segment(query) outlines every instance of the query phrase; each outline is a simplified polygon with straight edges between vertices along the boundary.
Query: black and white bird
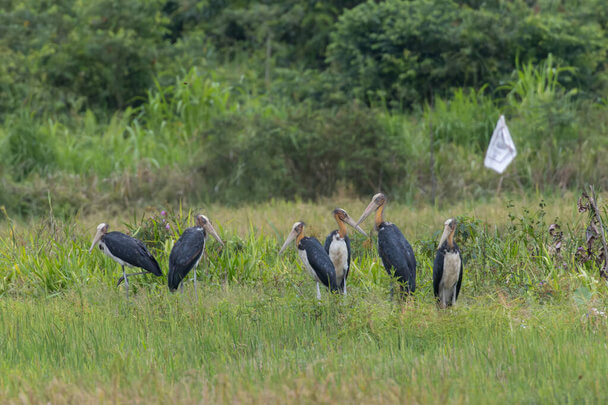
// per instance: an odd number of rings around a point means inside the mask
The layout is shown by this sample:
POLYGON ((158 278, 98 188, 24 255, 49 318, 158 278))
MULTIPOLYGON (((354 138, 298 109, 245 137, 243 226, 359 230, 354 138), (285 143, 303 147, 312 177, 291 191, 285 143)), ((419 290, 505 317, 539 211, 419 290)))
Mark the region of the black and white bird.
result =
MULTIPOLYGON (((358 225, 368 217, 371 213, 375 211, 375 228, 378 233, 378 252, 382 260, 384 266, 389 275, 396 277, 401 286, 403 291, 407 294, 414 293, 416 286, 416 261, 413 249, 398 227, 390 222, 384 221, 383 210, 387 201, 384 194, 380 193, 373 196, 372 200, 363 213, 357 224, 358 225)), ((391 289, 391 296, 393 293, 393 289, 391 289)))
POLYGON ((168 286, 170 291, 174 291, 181 285, 183 290, 182 281, 193 268, 194 270, 194 286, 196 297, 198 298, 196 279, 196 268, 204 252, 206 239, 210 233, 223 247, 223 242, 206 216, 202 215, 197 215, 196 220, 197 226, 188 228, 184 231, 172 249, 169 258, 169 263, 168 286))
POLYGON ((125 282, 126 296, 128 300, 128 277, 131 276, 150 273, 156 276, 162 276, 163 274, 156 260, 141 241, 125 234, 116 231, 108 233, 109 225, 105 223, 98 224, 96 233, 89 251, 90 254, 96 245, 105 254, 121 265, 123 273, 123 276, 118 280, 117 287, 124 280, 125 282), (141 268, 145 271, 135 273, 127 274, 124 266, 141 268))
POLYGON ((449 219, 445 221, 443 233, 440 240, 433 266, 433 282, 434 294, 438 301, 440 308, 445 308, 454 304, 458 297, 463 277, 463 264, 460 250, 454 241, 454 236, 457 224, 456 219, 449 219))
POLYGON ((338 208, 333 211, 334 217, 338 225, 338 229, 333 231, 327 236, 324 247, 330 258, 334 266, 337 284, 345 296, 347 294, 346 283, 349 273, 350 267, 351 249, 350 240, 347 234, 346 224, 350 225, 365 236, 368 236, 343 209, 338 208))
POLYGON ((317 283, 317 299, 321 299, 321 295, 319 284, 320 282, 332 291, 338 291, 339 287, 336 281, 336 274, 333 263, 321 244, 315 237, 305 237, 303 231, 305 224, 304 222, 296 222, 293 226, 291 231, 280 250, 279 255, 286 249, 291 242, 295 240, 295 244, 297 249, 298 254, 305 268, 317 283))

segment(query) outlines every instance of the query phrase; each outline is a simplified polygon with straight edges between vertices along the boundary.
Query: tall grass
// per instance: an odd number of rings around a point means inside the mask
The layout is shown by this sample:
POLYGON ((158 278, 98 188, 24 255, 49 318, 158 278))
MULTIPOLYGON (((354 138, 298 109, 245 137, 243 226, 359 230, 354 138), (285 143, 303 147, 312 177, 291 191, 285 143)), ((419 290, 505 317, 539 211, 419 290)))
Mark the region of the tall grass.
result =
MULTIPOLYGON (((539 282, 554 281, 556 293, 568 295, 577 286, 596 288, 575 276, 581 272, 594 270, 577 263, 575 256, 577 247, 585 245, 586 218, 577 214, 574 198, 570 195, 568 204, 562 204, 563 199, 535 203, 515 206, 498 200, 483 206, 458 205, 438 210, 425 208, 417 209, 393 203, 388 204, 387 218, 398 225, 413 244, 418 256, 421 294, 430 295, 430 277, 435 248, 444 220, 449 217, 459 217, 461 225, 458 237, 467 263, 467 278, 479 281, 469 286, 480 293, 496 285, 513 294, 535 294, 539 282), (564 232, 561 255, 555 255, 549 230, 550 223, 557 223, 564 232)), ((27 222, 25 226, 11 220, 8 231, 0 234, 0 266, 3 276, 0 280, 0 293, 7 295, 46 295, 93 283, 111 286, 115 281, 118 266, 111 260, 95 251, 90 255, 87 250, 96 225, 101 222, 108 222, 113 230, 128 232, 144 241, 153 250, 166 274, 168 256, 173 245, 185 227, 192 226, 194 215, 199 211, 179 209, 164 216, 154 209, 131 218, 108 215, 90 217, 84 222, 79 219, 62 220, 52 216, 43 221, 27 222)), ((199 270, 207 281, 220 284, 233 283, 256 285, 271 282, 286 285, 308 283, 307 275, 292 271, 295 251, 282 258, 277 257, 278 248, 294 220, 304 220, 309 224, 306 233, 322 240, 336 225, 328 213, 339 204, 355 217, 365 207, 363 201, 345 199, 320 205, 277 202, 239 209, 206 206, 203 210, 218 228, 227 246, 222 250, 213 240, 209 242, 206 261, 199 270)), ((375 238, 367 239, 353 233, 353 285, 371 289, 387 289, 388 282, 375 251, 375 238)), ((161 288, 165 278, 142 278, 133 284, 161 288)))
POLYGON ((307 234, 322 238, 336 226, 329 212, 339 205, 356 217, 368 202, 343 198, 315 205, 301 202, 275 202, 236 209, 212 205, 190 210, 181 208, 163 215, 158 210, 118 218, 107 213, 61 221, 51 213, 36 222, 9 218, 0 233, 0 343, 4 349, 0 361, 0 402, 44 402, 269 402, 472 402, 476 403, 533 402, 599 402, 606 396, 597 376, 607 372, 608 357, 603 350, 608 333, 605 283, 598 280, 598 268, 578 262, 574 253, 584 241, 587 218, 576 213, 576 196, 567 195, 560 199, 499 201, 482 204, 461 203, 447 208, 423 207, 415 208, 390 202, 385 212, 387 219, 397 224, 414 246, 418 261, 418 288, 414 298, 400 303, 389 299, 389 279, 370 240, 353 233, 353 258, 348 297, 323 293, 322 301, 316 301, 314 283, 301 268, 293 248, 280 258, 277 250, 295 219, 307 220, 307 234), (116 284, 118 265, 97 251, 87 252, 95 227, 102 220, 145 241, 167 273, 167 257, 176 238, 200 211, 207 214, 226 243, 223 249, 211 239, 198 270, 201 289, 198 302, 187 280, 184 294, 169 294, 165 277, 135 277, 129 284, 134 293, 128 302, 116 284), (460 300, 454 308, 440 312, 435 306, 431 283, 432 260, 444 219, 455 216, 460 220, 457 236, 465 260, 465 276, 460 300), (548 230, 550 223, 559 223, 564 234, 559 256, 548 230))
POLYGON ((453 96, 447 100, 437 98, 432 109, 426 109, 424 119, 434 132, 435 147, 454 144, 470 147, 472 152, 483 154, 488 144, 497 120, 500 115, 499 109, 491 98, 485 95, 486 87, 476 91, 466 91, 462 89, 455 90, 453 96))
POLYGON ((439 313, 428 298, 401 305, 388 302, 384 295, 358 291, 348 297, 325 296, 321 302, 300 296, 292 288, 232 286, 222 289, 203 287, 201 301, 195 301, 192 294, 180 295, 159 294, 149 290, 139 293, 128 305, 116 290, 83 288, 58 299, 1 300, 0 305, 0 337, 3 347, 0 399, 39 402, 231 402, 257 403, 271 401, 286 403, 352 401, 438 403, 444 401, 486 403, 523 402, 600 402, 606 397, 598 376, 607 372, 608 357, 603 349, 608 330, 603 305, 566 301, 548 305, 528 304, 521 300, 487 296, 463 299, 455 309, 439 313))

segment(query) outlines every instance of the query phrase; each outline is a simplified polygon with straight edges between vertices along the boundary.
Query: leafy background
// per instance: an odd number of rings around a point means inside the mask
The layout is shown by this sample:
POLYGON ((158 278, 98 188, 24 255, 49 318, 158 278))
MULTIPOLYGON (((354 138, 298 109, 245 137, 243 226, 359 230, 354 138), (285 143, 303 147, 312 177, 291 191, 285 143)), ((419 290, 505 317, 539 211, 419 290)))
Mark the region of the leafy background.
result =
POLYGON ((483 1, 419 0, 308 2, 261 1, 107 0, 43 2, 31 0, 4 0, 0 13, 0 201, 12 215, 33 215, 46 211, 49 194, 54 198, 56 214, 95 209, 100 204, 121 206, 217 200, 232 205, 278 198, 313 200, 343 192, 358 197, 380 189, 405 202, 434 201, 441 204, 456 199, 484 199, 499 190, 552 192, 580 188, 585 184, 608 185, 606 163, 608 121, 607 4, 600 0, 483 1), (493 128, 500 115, 505 114, 520 155, 501 179, 483 168, 483 155, 493 128))

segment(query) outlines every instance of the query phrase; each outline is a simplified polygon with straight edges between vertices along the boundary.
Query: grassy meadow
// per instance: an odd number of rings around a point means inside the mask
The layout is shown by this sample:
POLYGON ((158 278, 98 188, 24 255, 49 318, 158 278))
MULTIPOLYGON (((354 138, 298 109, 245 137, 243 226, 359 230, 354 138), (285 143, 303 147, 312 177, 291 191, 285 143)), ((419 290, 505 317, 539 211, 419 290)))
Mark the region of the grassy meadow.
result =
MULTIPOLYGON (((605 403, 608 396, 602 379, 608 372, 608 291, 599 271, 604 263, 599 227, 577 202, 581 191, 589 185, 608 191, 608 2, 601 0, 470 1, 464 0, 307 1, 99 0, 8 0, 0 11, 0 404, 173 403, 605 403), (279 258, 278 250, 296 220, 307 222, 306 233, 323 240, 336 226, 330 211, 339 206, 357 220, 373 193, 380 191, 388 196, 386 219, 397 224, 414 247, 418 263, 416 294, 405 302, 390 299, 390 280, 378 257, 375 238, 351 233, 353 254, 347 297, 324 292, 317 302, 315 284, 301 267, 293 246, 279 258), (98 251, 88 252, 97 225, 102 222, 144 241, 161 264, 165 277, 137 276, 130 280, 129 301, 117 283, 120 267, 98 251), (168 257, 176 240, 198 212, 209 216, 226 247, 210 239, 198 270, 198 300, 188 279, 184 294, 170 294, 167 287, 168 257), (463 252, 465 274, 460 298, 455 307, 439 312, 431 289, 432 262, 445 219, 459 219, 456 240, 463 252), (517 158, 501 176, 484 168, 484 157, 498 119, 504 115, 517 149, 517 158)), ((608 224, 605 192, 598 198, 604 224, 608 224)))
POLYGON ((69 218, 7 219, 0 235, 0 403, 164 403, 171 402, 304 403, 357 402, 374 403, 599 403, 607 398, 600 376, 608 372, 606 301, 607 291, 593 259, 583 263, 575 253, 583 245, 589 216, 577 213, 577 194, 567 193, 559 196, 519 195, 473 203, 461 202, 449 207, 412 206, 389 202, 385 217, 399 226, 413 245, 418 259, 418 286, 414 298, 401 303, 389 299, 390 280, 379 261, 373 242, 353 233, 353 261, 348 296, 334 296, 324 290, 322 301, 316 302, 314 282, 302 270, 292 247, 282 258, 276 255, 294 220, 306 220, 308 234, 323 238, 335 226, 330 211, 339 205, 357 219, 368 201, 343 197, 312 203, 275 201, 233 209, 214 205, 190 209, 157 207, 134 213, 101 212, 69 218), (132 277, 130 300, 126 302, 123 288, 114 287, 120 272, 118 265, 98 252, 87 253, 97 223, 107 221, 112 229, 131 233, 147 242, 166 274, 168 254, 177 235, 199 210, 209 216, 226 244, 223 250, 210 238, 206 256, 199 267, 199 300, 195 299, 191 282, 186 283, 184 295, 168 293, 166 278, 132 277), (461 219, 457 237, 465 258, 465 277, 457 306, 440 312, 433 301, 431 279, 433 253, 444 219, 454 216, 461 219), (563 233, 559 250, 547 229, 556 222, 563 233))

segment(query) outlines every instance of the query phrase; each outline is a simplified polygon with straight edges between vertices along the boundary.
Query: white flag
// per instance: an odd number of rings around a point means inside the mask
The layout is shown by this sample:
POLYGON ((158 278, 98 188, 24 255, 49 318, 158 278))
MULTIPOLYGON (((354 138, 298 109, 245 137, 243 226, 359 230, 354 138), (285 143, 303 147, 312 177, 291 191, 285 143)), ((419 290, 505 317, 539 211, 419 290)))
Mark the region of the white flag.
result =
POLYGON ((486 167, 494 170, 499 173, 503 173, 504 171, 517 154, 516 149, 503 115, 501 115, 494 130, 486 155, 484 163, 486 167))

